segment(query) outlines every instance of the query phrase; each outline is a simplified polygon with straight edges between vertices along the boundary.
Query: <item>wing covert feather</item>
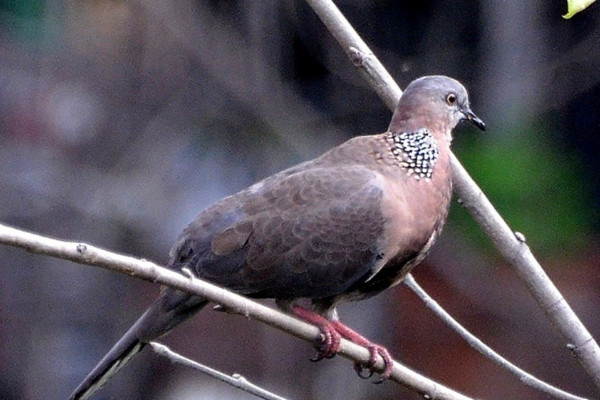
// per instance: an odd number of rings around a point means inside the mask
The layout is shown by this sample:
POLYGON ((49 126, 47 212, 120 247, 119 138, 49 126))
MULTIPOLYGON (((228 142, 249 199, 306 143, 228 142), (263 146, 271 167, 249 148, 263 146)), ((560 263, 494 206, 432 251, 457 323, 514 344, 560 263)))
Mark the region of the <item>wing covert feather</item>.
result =
POLYGON ((381 179, 375 172, 359 166, 306 168, 277 179, 269 179, 218 202, 201 213, 184 232, 174 253, 172 267, 176 269, 186 265, 191 266, 200 277, 245 294, 263 297, 327 297, 339 294, 369 273, 374 264, 379 258, 379 243, 384 232, 384 218, 380 206, 382 195, 381 179))

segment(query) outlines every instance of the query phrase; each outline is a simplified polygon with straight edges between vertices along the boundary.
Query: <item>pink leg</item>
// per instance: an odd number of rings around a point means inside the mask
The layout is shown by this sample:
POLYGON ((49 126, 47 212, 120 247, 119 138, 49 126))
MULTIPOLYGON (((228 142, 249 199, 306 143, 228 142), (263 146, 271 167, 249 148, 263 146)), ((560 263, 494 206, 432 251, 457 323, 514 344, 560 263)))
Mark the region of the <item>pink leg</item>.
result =
POLYGON ((393 360, 388 350, 382 346, 371 342, 366 338, 350 328, 338 321, 330 321, 317 313, 299 306, 292 306, 292 313, 303 320, 315 325, 319 328, 323 336, 323 342, 316 357, 312 361, 318 361, 324 358, 331 358, 336 355, 339 350, 341 337, 353 342, 368 349, 370 353, 370 357, 369 362, 365 365, 355 364, 355 369, 359 375, 364 378, 369 378, 374 373, 372 369, 376 363, 378 354, 382 357, 385 363, 385 367, 380 379, 375 383, 380 383, 386 380, 391 375, 393 368, 393 360), (364 368, 369 369, 371 373, 367 376, 363 376, 362 372, 364 368))

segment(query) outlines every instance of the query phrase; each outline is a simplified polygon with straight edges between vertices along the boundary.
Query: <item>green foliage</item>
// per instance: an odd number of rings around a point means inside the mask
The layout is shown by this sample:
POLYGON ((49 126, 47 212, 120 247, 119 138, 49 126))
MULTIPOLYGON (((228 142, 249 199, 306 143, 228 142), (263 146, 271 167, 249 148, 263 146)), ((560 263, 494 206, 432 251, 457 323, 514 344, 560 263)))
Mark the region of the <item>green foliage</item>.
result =
POLYGON ((568 7, 568 11, 567 14, 563 15, 563 18, 568 19, 572 17, 576 14, 590 6, 596 0, 567 0, 568 7))
MULTIPOLYGON (((551 130, 538 126, 525 127, 518 132, 506 132, 500 140, 472 140, 461 143, 458 156, 492 202, 513 229, 523 233, 534 250, 544 255, 563 254, 575 251, 584 245, 591 228, 589 224, 593 207, 585 190, 585 178, 580 160, 570 154, 564 144, 553 142, 545 133, 551 130)), ((477 226, 469 222, 464 228, 467 235, 472 236, 476 235, 477 241, 486 240, 477 226)), ((453 210, 453 218, 456 222, 465 220, 465 210, 453 210)))

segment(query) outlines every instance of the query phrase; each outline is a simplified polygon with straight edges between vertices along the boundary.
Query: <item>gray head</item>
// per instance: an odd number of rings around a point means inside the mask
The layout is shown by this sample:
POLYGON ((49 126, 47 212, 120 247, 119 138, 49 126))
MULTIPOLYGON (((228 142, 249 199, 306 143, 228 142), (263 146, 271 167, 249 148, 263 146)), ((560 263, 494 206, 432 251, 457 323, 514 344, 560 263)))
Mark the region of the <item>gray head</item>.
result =
POLYGON ((415 80, 407 86, 397 106, 388 130, 394 131, 403 126, 412 119, 427 123, 438 122, 442 124, 444 128, 452 130, 461 120, 468 120, 480 129, 485 130, 485 123, 470 110, 468 94, 464 86, 456 80, 445 76, 426 76, 415 80))

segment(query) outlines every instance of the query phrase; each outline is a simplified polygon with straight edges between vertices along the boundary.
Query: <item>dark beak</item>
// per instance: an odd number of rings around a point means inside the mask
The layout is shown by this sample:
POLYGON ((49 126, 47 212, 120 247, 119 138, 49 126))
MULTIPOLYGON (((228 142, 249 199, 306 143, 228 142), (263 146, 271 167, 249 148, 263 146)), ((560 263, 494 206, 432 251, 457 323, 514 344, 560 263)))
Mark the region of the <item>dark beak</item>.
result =
POLYGON ((467 109, 463 111, 464 116, 465 116, 466 121, 467 120, 483 131, 485 131, 485 123, 476 115, 469 109, 467 109))

